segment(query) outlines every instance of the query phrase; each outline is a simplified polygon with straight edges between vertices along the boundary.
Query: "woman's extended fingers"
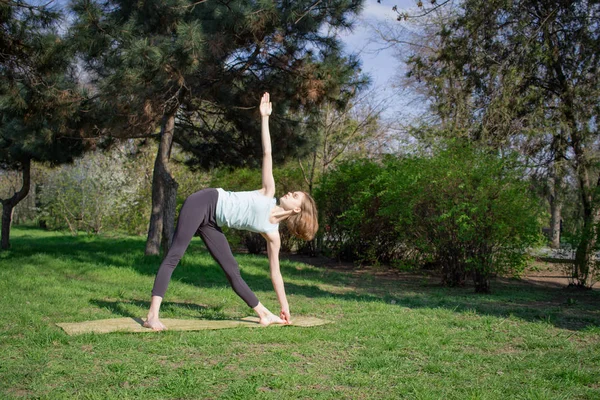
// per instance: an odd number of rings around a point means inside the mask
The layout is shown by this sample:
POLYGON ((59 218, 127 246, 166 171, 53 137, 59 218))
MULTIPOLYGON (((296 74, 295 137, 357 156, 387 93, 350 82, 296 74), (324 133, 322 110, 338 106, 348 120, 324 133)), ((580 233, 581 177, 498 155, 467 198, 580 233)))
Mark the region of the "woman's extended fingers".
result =
POLYGON ((272 106, 270 102, 270 96, 268 92, 265 92, 262 97, 261 100, 260 107, 261 115, 267 116, 271 114, 272 110, 272 106))
POLYGON ((290 324, 291 323, 290 319, 290 315, 289 311, 285 310, 282 310, 280 314, 280 318, 284 321, 285 321, 286 324, 290 324))

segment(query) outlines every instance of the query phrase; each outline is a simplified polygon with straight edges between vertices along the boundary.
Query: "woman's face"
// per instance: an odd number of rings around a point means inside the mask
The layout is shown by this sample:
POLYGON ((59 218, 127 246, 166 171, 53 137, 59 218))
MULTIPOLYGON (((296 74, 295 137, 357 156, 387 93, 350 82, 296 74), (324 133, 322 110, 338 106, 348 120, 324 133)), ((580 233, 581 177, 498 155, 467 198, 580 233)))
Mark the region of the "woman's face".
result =
POLYGON ((280 198, 280 207, 286 210, 292 210, 297 213, 301 211, 301 207, 305 197, 304 193, 300 191, 290 192, 280 198))

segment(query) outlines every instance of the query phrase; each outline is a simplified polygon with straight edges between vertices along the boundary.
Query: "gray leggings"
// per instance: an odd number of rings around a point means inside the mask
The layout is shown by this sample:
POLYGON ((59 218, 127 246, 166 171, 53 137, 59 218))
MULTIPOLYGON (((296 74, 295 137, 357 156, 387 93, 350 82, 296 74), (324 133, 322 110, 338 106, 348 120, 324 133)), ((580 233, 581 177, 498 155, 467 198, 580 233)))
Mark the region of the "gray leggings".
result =
POLYGON ((232 253, 226 238, 216 223, 215 215, 219 192, 215 189, 203 189, 189 196, 184 203, 180 212, 176 230, 173 239, 172 245, 161 264, 155 279, 152 295, 164 297, 166 291, 173 272, 191 241, 195 233, 199 232, 210 253, 224 271, 234 291, 252 308, 256 307, 259 302, 256 296, 241 277, 239 267, 232 253))

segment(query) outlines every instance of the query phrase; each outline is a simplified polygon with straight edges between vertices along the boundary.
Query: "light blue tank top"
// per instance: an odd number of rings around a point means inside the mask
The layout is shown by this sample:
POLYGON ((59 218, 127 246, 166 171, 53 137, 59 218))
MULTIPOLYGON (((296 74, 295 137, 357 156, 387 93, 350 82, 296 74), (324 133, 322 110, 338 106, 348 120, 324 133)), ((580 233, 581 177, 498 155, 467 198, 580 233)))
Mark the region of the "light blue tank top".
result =
POLYGON ((258 191, 238 192, 232 192, 217 188, 219 194, 216 209, 216 219, 217 225, 221 227, 226 226, 231 228, 261 233, 266 233, 278 230, 278 224, 273 224, 269 222, 271 211, 276 204, 276 199, 267 197, 263 195, 258 191))

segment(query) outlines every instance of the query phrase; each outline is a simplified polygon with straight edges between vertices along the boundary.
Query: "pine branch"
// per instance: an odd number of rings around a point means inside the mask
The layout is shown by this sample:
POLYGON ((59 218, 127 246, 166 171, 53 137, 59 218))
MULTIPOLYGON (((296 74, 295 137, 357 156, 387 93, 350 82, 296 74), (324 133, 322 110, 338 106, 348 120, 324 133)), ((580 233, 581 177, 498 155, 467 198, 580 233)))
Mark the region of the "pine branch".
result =
POLYGON ((319 0, 311 6, 303 15, 294 22, 295 25, 309 13, 319 4, 323 1, 321 0, 319 0))
MULTIPOLYGON (((424 13, 419 15, 412 15, 406 14, 408 13, 402 14, 398 13, 398 20, 404 18, 405 20, 409 18, 418 18, 426 16, 430 14, 448 3, 449 3, 453 0, 447 0, 437 5, 436 5, 432 8, 424 11, 424 13)), ((393 10, 397 12, 397 10, 396 5, 393 10)))
POLYGON ((46 8, 51 4, 55 2, 57 0, 51 0, 47 3, 43 5, 38 5, 38 6, 27 4, 23 2, 19 1, 5 0, 0 0, 0 3, 3 3, 11 7, 23 8, 27 9, 31 11, 47 11, 46 8))
POLYGON ((209 0, 201 0, 194 3, 193 4, 176 7, 172 7, 175 9, 180 9, 187 8, 191 7, 191 10, 189 11, 193 11, 196 5, 204 3, 208 1, 209 0))

